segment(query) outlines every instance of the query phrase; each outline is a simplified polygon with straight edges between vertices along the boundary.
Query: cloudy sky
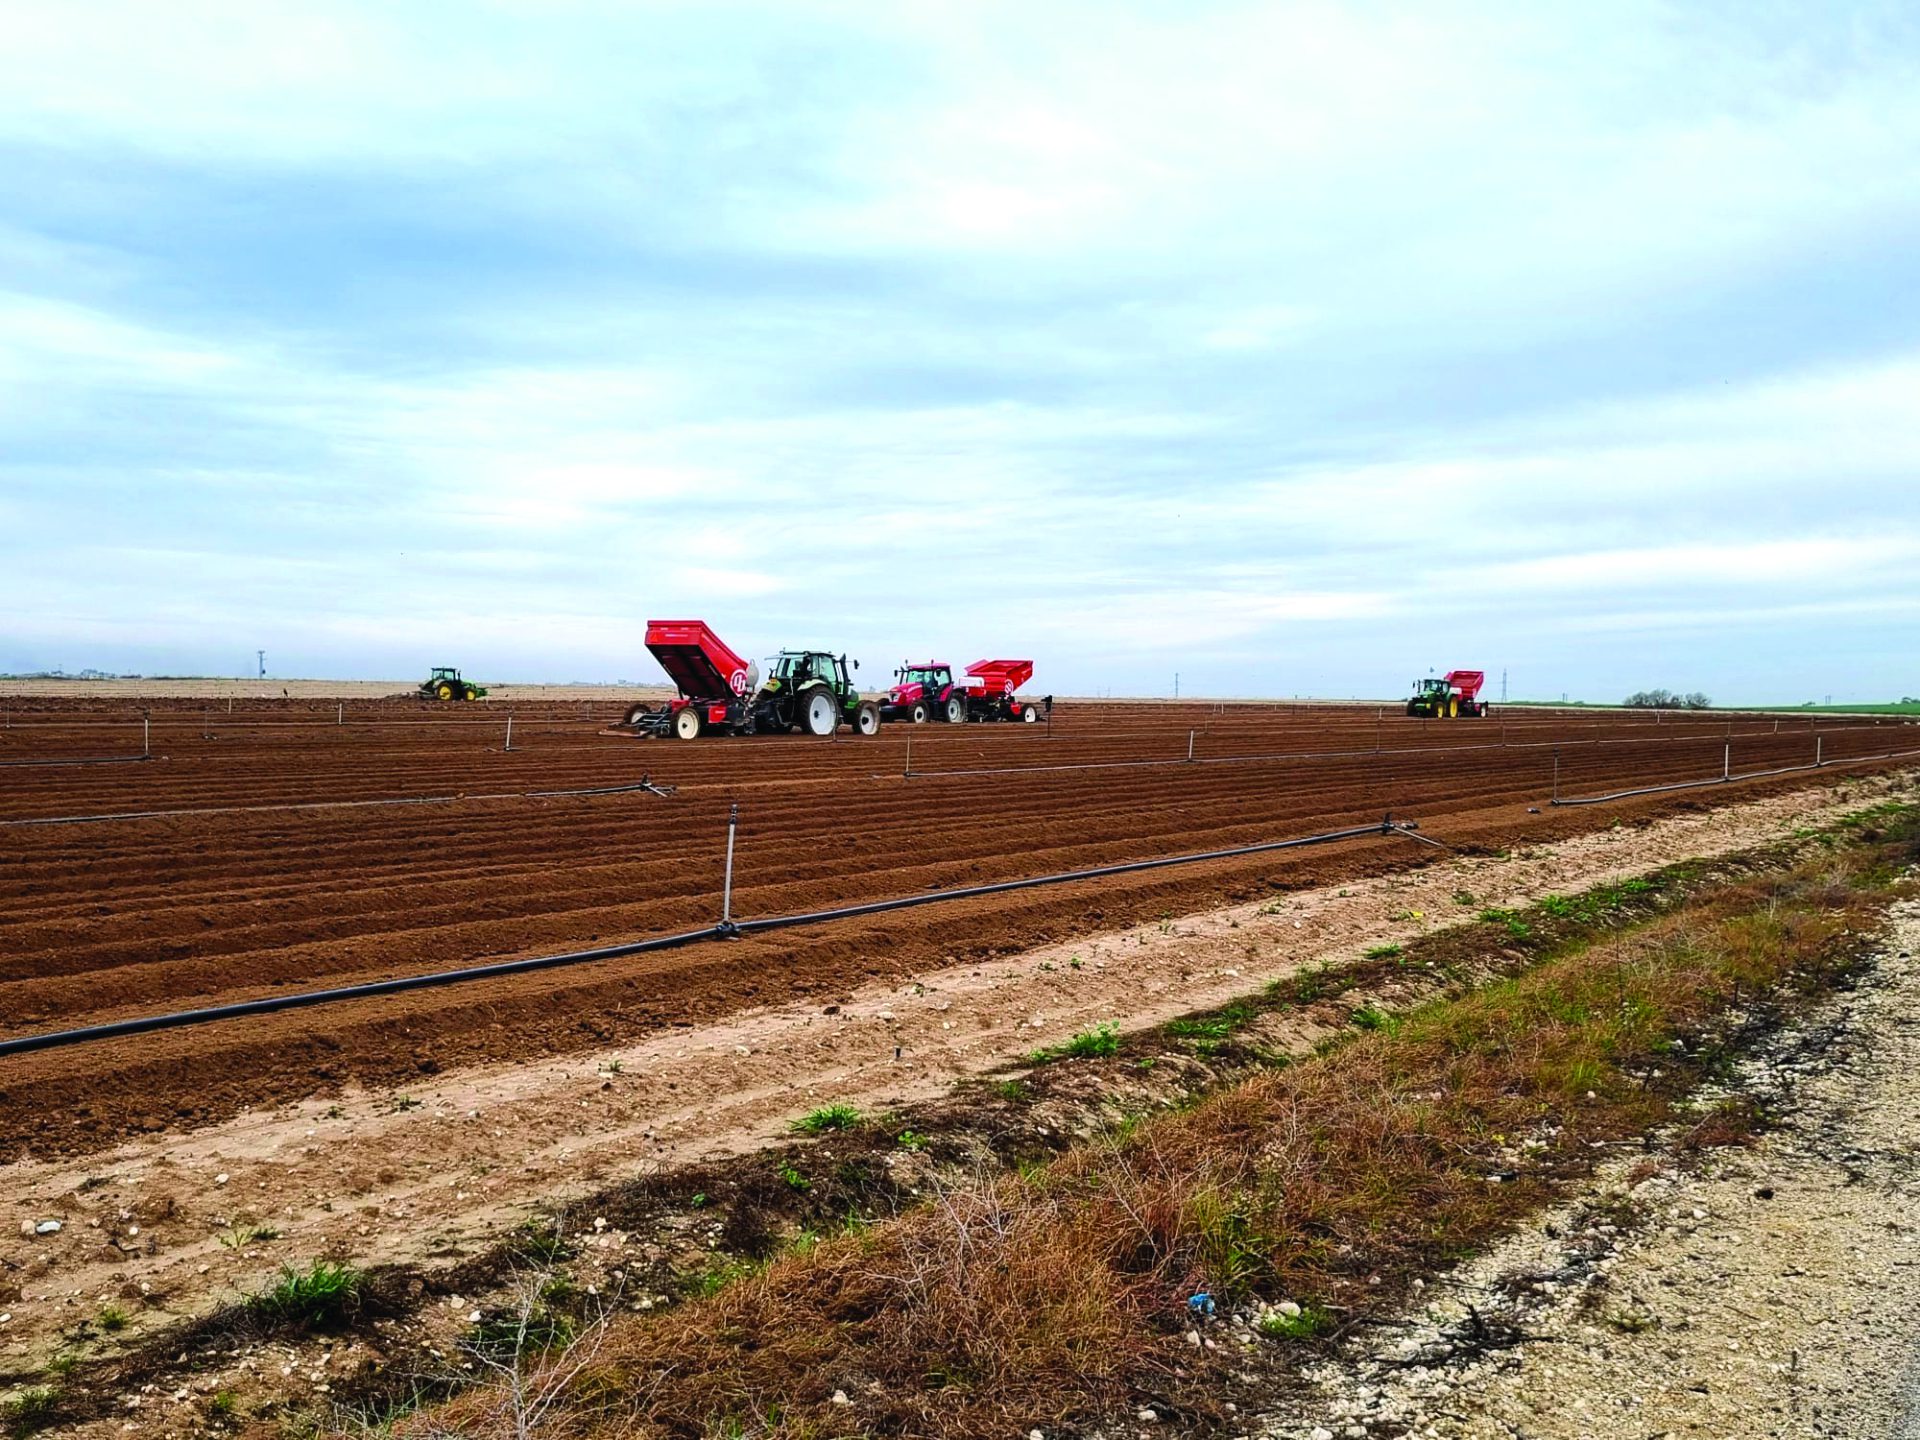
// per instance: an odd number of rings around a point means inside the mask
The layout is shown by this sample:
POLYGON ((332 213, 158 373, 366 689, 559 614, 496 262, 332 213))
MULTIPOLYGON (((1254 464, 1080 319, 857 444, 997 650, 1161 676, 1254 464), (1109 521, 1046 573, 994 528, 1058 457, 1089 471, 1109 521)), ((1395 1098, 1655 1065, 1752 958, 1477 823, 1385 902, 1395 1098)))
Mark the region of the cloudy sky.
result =
POLYGON ((1013 4, 194 3, 0 4, 0 666, 241 674, 262 646, 276 675, 398 677, 450 662, 487 677, 607 679, 656 675, 640 642, 649 615, 707 617, 739 648, 850 646, 870 684, 904 655, 1032 654, 1052 691, 1203 694, 1392 694, 1429 667, 1506 668, 1514 695, 1604 698, 1656 683, 1742 701, 1920 694, 1920 9, 1908 3, 1013 4))

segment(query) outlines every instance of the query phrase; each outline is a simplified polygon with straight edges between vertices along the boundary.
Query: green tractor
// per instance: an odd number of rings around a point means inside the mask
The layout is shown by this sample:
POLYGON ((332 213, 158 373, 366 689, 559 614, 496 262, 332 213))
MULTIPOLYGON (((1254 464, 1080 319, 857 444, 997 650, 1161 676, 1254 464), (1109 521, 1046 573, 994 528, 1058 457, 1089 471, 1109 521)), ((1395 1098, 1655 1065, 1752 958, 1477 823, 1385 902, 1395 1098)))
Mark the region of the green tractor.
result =
POLYGON ((817 735, 832 734, 842 722, 864 736, 876 733, 880 724, 878 703, 864 699, 852 681, 847 656, 815 651, 783 651, 769 658, 747 705, 748 724, 753 731, 797 730, 817 735))
POLYGON ((420 685, 418 693, 422 699, 434 699, 442 701, 471 701, 485 696, 489 693, 486 688, 463 680, 457 668, 447 667, 433 667, 429 679, 420 685))

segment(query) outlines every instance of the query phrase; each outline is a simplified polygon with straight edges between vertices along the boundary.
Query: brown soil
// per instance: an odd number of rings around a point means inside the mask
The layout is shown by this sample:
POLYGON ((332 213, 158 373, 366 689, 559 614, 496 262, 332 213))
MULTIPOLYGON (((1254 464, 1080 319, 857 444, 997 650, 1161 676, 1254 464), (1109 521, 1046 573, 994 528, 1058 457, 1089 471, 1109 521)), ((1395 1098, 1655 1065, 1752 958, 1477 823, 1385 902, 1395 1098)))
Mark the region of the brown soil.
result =
POLYGON ((10 1168, 8 1234, 22 1221, 62 1220, 60 1234, 5 1241, 0 1309, 10 1313, 0 1344, 7 1368, 29 1375, 59 1346, 58 1335, 112 1300, 135 1313, 126 1343, 260 1285, 279 1263, 324 1253, 349 1254, 358 1263, 450 1264, 494 1245, 536 1205, 564 1205, 611 1182, 767 1143, 798 1113, 823 1100, 851 1100, 869 1111, 942 1094, 954 1077, 986 1071, 1101 1019, 1140 1025, 1222 1001, 1320 958, 1349 958, 1369 944, 1409 937, 1489 905, 1511 906, 1553 891, 1570 892, 1688 856, 1714 855, 1775 839, 1885 794, 1885 779, 1774 797, 1526 848, 1508 857, 1467 856, 1190 918, 1085 936, 1008 959, 922 968, 911 982, 874 982, 821 1002, 748 1003, 715 1025, 653 1032, 614 1046, 539 1062, 499 1062, 409 1082, 407 1097, 349 1088, 341 1099, 259 1109, 193 1132, 138 1138, 109 1154, 21 1161, 10 1168), (224 1244, 267 1222, 282 1232, 273 1242, 224 1244))
MULTIPOLYGON (((1806 762, 1816 735, 1775 720, 1652 722, 1537 712, 1485 722, 1420 722, 1345 708, 1074 705, 1043 726, 890 727, 875 739, 648 742, 606 732, 594 707, 521 708, 510 753, 501 721, 411 702, 362 708, 342 726, 320 704, 240 705, 231 719, 186 702, 152 703, 155 760, 134 764, 0 768, 0 1036, 611 942, 711 924, 718 914, 726 807, 741 802, 736 915, 775 914, 1340 828, 1394 811, 1449 844, 1487 852, 1805 786, 1809 773, 1570 810, 1547 807, 1556 752, 1563 795, 1714 775, 1731 729, 1735 772, 1806 762), (532 799, 525 792, 629 784, 650 773, 679 792, 532 799), (183 811, 103 823, 11 824, 66 816, 183 811), (465 796, 439 803, 372 807, 366 801, 465 796)), ((259 1105, 407 1083, 459 1066, 605 1047, 785 1000, 845 998, 853 989, 1201 907, 1408 867, 1440 852, 1372 839, 968 901, 555 971, 13 1057, 0 1072, 0 1157, 85 1152, 133 1134, 205 1124, 259 1105)), ((69 702, 0 727, 0 762, 107 754, 133 720, 102 702, 82 714, 69 702)), ((1893 724, 1822 724, 1818 739, 1829 762, 1905 749, 1913 731, 1893 724)))

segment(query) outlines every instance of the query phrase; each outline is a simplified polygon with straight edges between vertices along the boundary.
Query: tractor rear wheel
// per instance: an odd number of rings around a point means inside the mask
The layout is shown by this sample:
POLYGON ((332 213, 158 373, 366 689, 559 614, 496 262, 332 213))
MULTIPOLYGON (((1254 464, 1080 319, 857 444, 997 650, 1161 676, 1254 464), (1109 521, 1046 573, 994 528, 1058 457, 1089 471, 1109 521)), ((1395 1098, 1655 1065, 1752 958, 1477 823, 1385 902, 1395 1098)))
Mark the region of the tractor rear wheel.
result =
POLYGON ((877 733, 881 723, 879 709, 876 703, 869 701, 863 701, 857 706, 854 716, 854 730, 858 735, 871 736, 877 733))
POLYGON ((443 681, 437 687, 434 693, 439 700, 448 701, 454 697, 454 691, 452 685, 448 682, 443 681))
POLYGON ((1034 724, 1039 722, 1040 716, 1038 708, 1030 704, 1024 707, 1021 718, 1023 723, 1034 724))
POLYGON ((958 695, 949 697, 945 703, 944 714, 945 721, 950 724, 964 723, 967 717, 967 709, 965 700, 958 695))
POLYGON ((675 715, 672 726, 675 736, 682 740, 692 740, 698 738, 704 728, 702 715, 698 709, 692 706, 682 707, 675 715))
POLYGON ((807 733, 817 736, 827 736, 833 734, 838 727, 840 717, 835 698, 830 690, 823 686, 809 690, 800 697, 800 710, 804 729, 807 733))
POLYGON ((915 703, 912 707, 910 713, 911 722, 915 724, 924 724, 930 719, 930 711, 925 701, 915 703))
POLYGON ((1446 713, 1449 718, 1458 718, 1460 711, 1459 707, 1460 703, 1457 698, 1451 698, 1446 705, 1446 713))

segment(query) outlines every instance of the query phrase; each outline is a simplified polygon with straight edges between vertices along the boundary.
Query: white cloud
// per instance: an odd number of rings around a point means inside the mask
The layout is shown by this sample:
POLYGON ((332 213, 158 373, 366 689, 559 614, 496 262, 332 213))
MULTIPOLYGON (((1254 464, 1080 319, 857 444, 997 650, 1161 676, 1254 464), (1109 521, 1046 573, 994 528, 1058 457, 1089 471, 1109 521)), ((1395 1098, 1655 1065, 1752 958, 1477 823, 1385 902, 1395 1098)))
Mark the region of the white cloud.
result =
POLYGON ((636 669, 634 627, 652 610, 708 612, 751 649, 802 631, 869 650, 1046 646, 1058 679, 1175 656, 1230 677, 1325 674, 1342 692, 1453 650, 1510 649, 1608 684, 1685 615, 1720 628, 1734 657, 1776 650, 1766 627, 1849 625, 1881 684, 1913 605, 1920 362, 1902 325, 1920 216, 1920 33, 1896 11, 1786 12, 1481 2, 1433 12, 1364 5, 755 7, 186 5, 18 6, 0 62, 0 136, 19 178, 1 197, 0 470, 12 508, 0 582, 22 648, 98 628, 102 646, 278 623, 351 669, 368 650, 460 635, 522 665, 597 674, 636 669), (1580 631, 1580 658, 1551 654, 1550 637, 1580 631))

